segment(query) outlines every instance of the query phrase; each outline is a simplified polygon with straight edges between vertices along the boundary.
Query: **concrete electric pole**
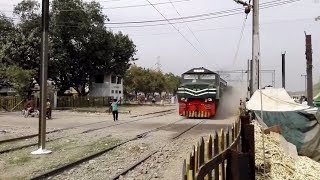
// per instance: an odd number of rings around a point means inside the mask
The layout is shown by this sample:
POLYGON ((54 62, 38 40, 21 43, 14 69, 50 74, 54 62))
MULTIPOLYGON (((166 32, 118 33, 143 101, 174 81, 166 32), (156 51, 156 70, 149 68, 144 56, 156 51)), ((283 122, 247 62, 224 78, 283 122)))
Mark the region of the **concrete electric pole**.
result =
POLYGON ((285 90, 285 54, 287 52, 282 53, 282 86, 285 90))
POLYGON ((41 53, 40 74, 40 109, 39 124, 39 128, 38 145, 39 149, 35 151, 32 152, 32 154, 47 154, 52 152, 48 150, 47 151, 45 147, 46 141, 46 111, 47 89, 47 85, 48 63, 48 40, 49 18, 49 0, 42 0, 42 17, 41 28, 42 32, 41 43, 41 53))
POLYGON ((253 59, 252 66, 252 76, 253 74, 252 80, 252 84, 251 95, 260 87, 259 78, 260 80, 259 69, 262 69, 258 67, 261 65, 260 58, 260 46, 259 27, 259 0, 253 0, 253 20, 252 39, 252 61, 253 59))
POLYGON ((255 91, 260 88, 260 77, 259 66, 261 65, 260 60, 260 46, 259 27, 259 0, 253 0, 253 5, 251 5, 243 1, 239 0, 234 0, 235 2, 240 4, 246 7, 245 9, 245 13, 248 14, 252 8, 253 10, 253 16, 252 21, 253 19, 252 40, 252 61, 251 72, 251 76, 250 80, 251 80, 250 92, 250 96, 252 96, 255 91))
POLYGON ((305 34, 306 40, 306 49, 305 53, 306 55, 306 64, 307 82, 307 95, 308 105, 311 106, 313 105, 313 89, 312 66, 312 46, 311 35, 309 35, 305 34))

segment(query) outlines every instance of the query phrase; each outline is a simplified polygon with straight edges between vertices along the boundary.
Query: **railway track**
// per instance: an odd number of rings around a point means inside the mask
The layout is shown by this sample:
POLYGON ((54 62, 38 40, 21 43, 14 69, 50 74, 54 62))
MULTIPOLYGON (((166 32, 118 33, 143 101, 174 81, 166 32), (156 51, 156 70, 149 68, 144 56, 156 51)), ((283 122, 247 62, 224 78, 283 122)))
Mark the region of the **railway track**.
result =
MULTIPOLYGON (((167 143, 167 144, 163 146, 158 148, 158 150, 153 151, 146 156, 136 162, 125 169, 124 170, 113 177, 110 179, 115 180, 119 178, 119 177, 124 175, 128 173, 128 172, 132 170, 136 167, 141 164, 148 159, 152 157, 152 155, 153 155, 159 152, 166 147, 169 143, 167 143)), ((174 136, 171 138, 171 142, 170 143, 174 141, 195 127, 203 123, 206 120, 203 120, 199 122, 193 125, 192 125, 186 129, 178 133, 174 136)))
MULTIPOLYGON (((160 114, 160 115, 158 115, 150 117, 141 118, 134 120, 122 122, 110 125, 97 128, 94 128, 83 131, 80 133, 78 134, 82 134, 91 132, 95 131, 112 127, 139 121, 147 119, 152 118, 163 116, 174 112, 174 110, 172 109, 170 110, 160 111, 152 113, 148 113, 140 116, 145 116, 155 114, 160 114), (165 114, 161 114, 159 113, 163 113, 165 114)), ((39 143, 33 143, 25 145, 24 145, 8 149, 2 150, 1 149, 0 154, 6 153, 18 150, 25 148, 34 146, 38 144, 39 143)), ((61 131, 73 129, 79 127, 91 125, 100 123, 104 123, 107 121, 100 121, 102 122, 89 123, 87 124, 70 127, 60 129, 52 131, 47 132, 47 134, 50 134, 56 132, 61 132, 61 131)), ((37 134, 33 135, 31 135, 23 136, 18 138, 14 138, 1 141, 0 140, 0 144, 10 142, 22 140, 30 138, 33 138, 39 135, 37 134)), ((46 142, 51 142, 57 140, 67 137, 68 136, 63 136, 65 137, 56 138, 56 139, 49 140, 46 142)), ((133 117, 137 117, 139 116, 135 116, 133 117)), ((71 134, 74 135, 76 134, 71 134)))
MULTIPOLYGON (((162 129, 166 127, 168 127, 178 122, 183 121, 183 119, 182 119, 166 124, 152 129, 139 134, 132 138, 123 142, 117 144, 111 147, 104 149, 100 151, 87 156, 82 158, 78 160, 61 166, 44 173, 31 178, 31 180, 37 180, 47 178, 61 173, 78 165, 84 162, 86 162, 90 160, 108 152, 120 146, 135 140, 143 138, 147 135, 151 133, 162 129)), ((181 134, 182 134, 191 129, 192 128, 188 128, 188 130, 185 130, 177 135, 175 136, 181 136, 181 134)), ((197 125, 203 122, 204 120, 199 123, 197 123, 197 125)), ((148 156, 151 157, 152 153, 148 156)), ((139 162, 137 165, 140 164, 139 162)), ((133 168, 136 166, 132 167, 133 168)))
MULTIPOLYGON (((58 129, 46 132, 46 134, 52 134, 50 133, 60 132, 66 130, 72 129, 85 126, 97 124, 104 123, 106 123, 106 121, 98 121, 100 122, 89 123, 81 125, 80 125, 69 127, 58 129)), ((38 134, 32 134, 30 135, 29 135, 13 138, 2 140, 1 139, 0 144, 4 143, 17 141, 32 138, 38 136, 38 134)), ((128 118, 133 118, 141 116, 145 116, 150 115, 162 113, 174 111, 176 109, 171 109, 167 110, 160 111, 149 113, 138 115, 131 116, 128 118)))

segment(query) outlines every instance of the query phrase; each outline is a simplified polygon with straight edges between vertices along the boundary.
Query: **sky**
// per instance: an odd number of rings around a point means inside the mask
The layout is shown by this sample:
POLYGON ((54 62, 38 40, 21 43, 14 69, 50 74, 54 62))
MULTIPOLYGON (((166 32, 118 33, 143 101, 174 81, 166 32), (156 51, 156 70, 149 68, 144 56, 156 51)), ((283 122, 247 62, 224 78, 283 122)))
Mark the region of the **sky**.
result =
MULTIPOLYGON (((195 67, 204 67, 213 71, 230 70, 247 70, 247 60, 252 58, 252 12, 247 17, 242 9, 243 13, 223 17, 211 18, 205 20, 188 22, 180 20, 180 23, 171 24, 166 21, 159 22, 165 25, 147 26, 156 23, 132 24, 105 24, 108 28, 114 32, 120 31, 130 37, 137 46, 136 64, 148 68, 160 67, 163 72, 170 72, 179 75, 195 67)), ((286 89, 290 91, 300 91, 305 89, 305 78, 300 75, 306 74, 305 41, 305 32, 312 35, 313 61, 313 82, 317 83, 320 79, 320 21, 315 21, 316 17, 320 16, 320 0, 260 0, 260 36, 261 70, 275 70, 276 74, 275 83, 276 87, 281 87, 281 53, 286 52, 286 89), (270 3, 277 3, 276 6, 270 7, 270 3), (288 4, 279 5, 284 2, 288 4)), ((96 0, 104 7, 103 12, 110 19, 109 23, 154 20, 161 20, 218 12, 236 9, 243 7, 232 0, 158 0, 105 0, 96 0), (151 6, 149 2, 158 5, 151 6), (135 5, 143 5, 136 7, 129 7, 135 5)), ((21 0, 0 0, 0 10, 8 16, 12 16, 13 4, 17 4, 21 0)), ((262 73, 262 87, 273 83, 271 73, 262 73)), ((233 79, 242 79, 241 74, 233 74, 233 79)), ((204 16, 203 18, 214 16, 204 16)), ((173 23, 178 21, 169 21, 173 23)))

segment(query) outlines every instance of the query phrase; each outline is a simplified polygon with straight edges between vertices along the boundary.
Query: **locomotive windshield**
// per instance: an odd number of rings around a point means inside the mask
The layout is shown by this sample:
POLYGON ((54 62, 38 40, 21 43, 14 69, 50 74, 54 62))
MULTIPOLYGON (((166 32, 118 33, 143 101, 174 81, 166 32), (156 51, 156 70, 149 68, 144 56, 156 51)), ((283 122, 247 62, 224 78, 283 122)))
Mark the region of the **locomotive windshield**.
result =
POLYGON ((214 80, 216 75, 212 74, 202 74, 204 75, 200 75, 200 79, 214 80))
POLYGON ((193 79, 198 79, 198 75, 194 74, 185 74, 183 78, 186 79, 192 80, 193 79))
POLYGON ((182 83, 205 83, 216 84, 216 76, 218 75, 214 74, 184 74, 182 78, 182 83))

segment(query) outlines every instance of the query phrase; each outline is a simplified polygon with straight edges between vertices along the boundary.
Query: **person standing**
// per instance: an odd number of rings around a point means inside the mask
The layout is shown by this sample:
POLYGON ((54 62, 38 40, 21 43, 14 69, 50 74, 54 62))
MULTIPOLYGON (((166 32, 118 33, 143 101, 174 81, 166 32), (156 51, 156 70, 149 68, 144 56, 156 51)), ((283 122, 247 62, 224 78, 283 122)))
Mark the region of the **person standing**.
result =
POLYGON ((114 121, 118 120, 118 107, 119 101, 118 101, 115 99, 114 98, 112 105, 111 103, 111 108, 113 116, 114 121))
POLYGON ((49 98, 47 98, 46 107, 46 116, 49 118, 47 119, 51 119, 52 112, 51 103, 49 98))

